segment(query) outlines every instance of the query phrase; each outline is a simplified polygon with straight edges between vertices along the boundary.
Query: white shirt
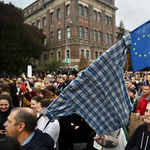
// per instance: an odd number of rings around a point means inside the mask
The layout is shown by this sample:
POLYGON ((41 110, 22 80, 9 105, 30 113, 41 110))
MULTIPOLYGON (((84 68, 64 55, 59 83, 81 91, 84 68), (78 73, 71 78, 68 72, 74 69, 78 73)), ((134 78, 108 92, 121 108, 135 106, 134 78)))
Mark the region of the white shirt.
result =
POLYGON ((59 123, 57 119, 53 122, 51 122, 47 125, 46 129, 45 127, 48 121, 49 121, 48 117, 45 117, 44 119, 43 115, 37 123, 37 127, 35 127, 42 131, 44 132, 42 133, 47 133, 48 134, 53 138, 54 142, 54 149, 56 147, 56 143, 58 140, 59 135, 60 131, 60 127, 59 123))

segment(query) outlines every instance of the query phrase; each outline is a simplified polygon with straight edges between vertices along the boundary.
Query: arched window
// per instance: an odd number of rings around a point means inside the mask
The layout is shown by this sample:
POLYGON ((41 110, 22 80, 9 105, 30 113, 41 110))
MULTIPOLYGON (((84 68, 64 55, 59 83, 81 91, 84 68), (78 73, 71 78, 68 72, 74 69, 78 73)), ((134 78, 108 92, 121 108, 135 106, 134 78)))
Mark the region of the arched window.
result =
POLYGON ((87 17, 88 17, 88 8, 86 7, 84 7, 84 16, 87 17))
POLYGON ((47 26, 46 25, 46 17, 44 17, 43 20, 43 27, 47 26))
POLYGON ((109 36, 107 32, 106 34, 106 42, 108 45, 109 41, 109 36))
POLYGON ((67 27, 67 39, 71 37, 70 31, 70 27, 67 27))
POLYGON ((79 37, 82 38, 83 38, 83 27, 81 25, 79 28, 79 37))
POLYGON ((81 50, 81 54, 85 55, 84 54, 84 50, 81 50))
POLYGON ((83 16, 83 6, 81 5, 79 5, 79 15, 83 16))
POLYGON ((50 53, 50 58, 53 59, 53 53, 50 53))
POLYGON ((51 16, 51 22, 55 21, 54 20, 54 15, 52 11, 51 16))
POLYGON ((109 43, 112 44, 112 35, 110 33, 109 38, 109 43))
POLYGON ((97 32, 98 31, 94 30, 94 41, 97 41, 97 32))
POLYGON ((101 42, 101 33, 102 32, 98 31, 98 42, 101 42))
POLYGON ((40 29, 40 20, 38 20, 37 23, 37 28, 40 29))
POLYGON ((109 20, 107 15, 105 18, 105 21, 106 25, 109 25, 109 20))
POLYGON ((66 16, 69 16, 70 14, 70 5, 67 5, 66 8, 66 16))
POLYGON ((89 50, 86 50, 86 60, 89 61, 89 50))
POLYGON ((85 37, 85 39, 88 39, 88 28, 85 28, 85 33, 84 31, 85 37))
POLYGON ((57 11, 57 19, 60 19, 61 17, 61 10, 59 8, 57 11))
POLYGON ((112 24, 112 20, 110 16, 109 18, 109 24, 111 27, 112 24))
POLYGON ((61 39, 61 31, 62 30, 58 29, 58 41, 62 40, 61 39))
POLYGON ((98 22, 101 22, 101 15, 102 14, 98 13, 98 22))
POLYGON ((51 42, 54 42, 54 32, 51 32, 51 42))
POLYGON ((59 50, 58 55, 58 60, 62 61, 61 60, 61 52, 59 50))
POLYGON ((102 52, 99 52, 99 56, 103 55, 102 54, 102 52))
POLYGON ((97 19, 97 13, 98 12, 94 11, 94 21, 98 20, 97 19))
POLYGON ((95 59, 99 58, 98 57, 98 53, 99 52, 95 51, 95 59))

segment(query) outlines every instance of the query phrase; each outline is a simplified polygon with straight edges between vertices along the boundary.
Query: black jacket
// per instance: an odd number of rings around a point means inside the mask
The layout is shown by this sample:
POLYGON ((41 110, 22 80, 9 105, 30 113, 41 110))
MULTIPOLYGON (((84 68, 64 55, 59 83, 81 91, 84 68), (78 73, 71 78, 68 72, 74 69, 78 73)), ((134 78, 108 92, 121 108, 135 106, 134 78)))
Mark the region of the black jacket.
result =
POLYGON ((30 142, 26 144, 23 146, 22 145, 23 149, 24 150, 33 150, 37 147, 42 146, 38 149, 41 150, 53 150, 54 145, 54 141, 51 136, 50 136, 46 133, 44 133, 38 129, 35 130, 35 135, 33 137, 30 141, 30 142))
POLYGON ((150 132, 148 131, 146 123, 143 124, 139 126, 138 127, 130 138, 126 146, 125 150, 150 150, 150 132))

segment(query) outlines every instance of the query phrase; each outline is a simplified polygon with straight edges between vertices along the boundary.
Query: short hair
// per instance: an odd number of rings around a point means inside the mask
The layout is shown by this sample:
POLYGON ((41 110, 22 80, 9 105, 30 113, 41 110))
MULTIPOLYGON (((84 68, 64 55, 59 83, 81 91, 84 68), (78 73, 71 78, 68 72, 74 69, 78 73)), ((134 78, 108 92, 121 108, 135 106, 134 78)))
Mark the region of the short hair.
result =
POLYGON ((35 100, 37 103, 42 100, 42 97, 40 96, 35 96, 30 100, 35 100))
POLYGON ((129 82, 131 83, 133 82, 129 79, 126 79, 125 82, 129 82))
POLYGON ((129 91, 135 94, 136 94, 136 90, 133 88, 129 88, 129 91))
POLYGON ((22 148, 18 140, 13 137, 8 136, 4 136, 0 138, 0 149, 3 150, 22 150, 22 148))
POLYGON ((150 84, 148 84, 144 86, 148 86, 150 90, 150 84))
POLYGON ((9 92, 9 85, 5 83, 0 83, 0 89, 1 87, 2 91, 6 91, 9 92))
POLYGON ((52 96, 49 90, 47 89, 43 89, 38 92, 41 93, 43 96, 43 98, 47 98, 51 99, 52 97, 52 96))
POLYGON ((11 83, 7 84, 9 85, 9 90, 11 94, 16 93, 17 93, 17 88, 15 83, 11 83))
POLYGON ((138 85, 139 86, 143 86, 145 84, 143 82, 139 82, 138 85))
POLYGON ((42 100, 38 102, 41 104, 42 108, 45 107, 47 108, 51 103, 53 101, 49 99, 42 99, 42 100))
POLYGON ((56 90, 54 86, 51 85, 46 88, 47 89, 50 91, 51 91, 56 94, 56 90))
POLYGON ((16 125, 22 122, 25 124, 25 130, 28 132, 33 132, 37 124, 37 116, 33 109, 32 108, 22 107, 16 107, 14 108, 13 108, 11 112, 15 111, 17 112, 15 117, 14 117, 16 121, 15 125, 16 123, 16 125), (28 110, 31 109, 31 111, 28 110))
POLYGON ((4 100, 3 99, 8 101, 10 106, 12 105, 12 99, 9 93, 5 91, 3 91, 0 95, 0 100, 4 100))
POLYGON ((52 79, 46 79, 45 82, 49 81, 47 82, 51 83, 54 83, 52 79))

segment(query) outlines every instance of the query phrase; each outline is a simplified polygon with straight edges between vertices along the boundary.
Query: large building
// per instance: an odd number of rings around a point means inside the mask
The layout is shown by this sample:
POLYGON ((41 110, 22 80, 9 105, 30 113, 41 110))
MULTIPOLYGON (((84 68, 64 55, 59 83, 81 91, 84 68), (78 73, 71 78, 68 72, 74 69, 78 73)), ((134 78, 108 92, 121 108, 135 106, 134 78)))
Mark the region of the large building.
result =
POLYGON ((47 35, 47 39, 45 41, 46 47, 47 45, 47 50, 41 55, 40 59, 35 62, 37 65, 41 64, 48 59, 56 58, 62 61, 63 66, 65 66, 65 63, 63 63, 63 58, 68 58, 71 60, 68 65, 69 67, 73 67, 78 64, 81 54, 84 54, 88 62, 91 63, 95 61, 101 54, 116 42, 115 16, 115 12, 117 9, 115 6, 115 0, 37 0, 23 10, 26 18, 25 23, 36 26, 41 29, 43 29, 43 33, 47 35))

